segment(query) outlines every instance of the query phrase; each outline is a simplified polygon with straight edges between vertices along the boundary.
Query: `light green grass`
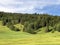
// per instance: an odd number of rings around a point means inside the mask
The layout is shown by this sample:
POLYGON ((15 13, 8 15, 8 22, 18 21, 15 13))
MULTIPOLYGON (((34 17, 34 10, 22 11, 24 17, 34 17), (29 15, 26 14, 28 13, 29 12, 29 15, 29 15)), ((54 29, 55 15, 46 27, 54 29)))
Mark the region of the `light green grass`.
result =
MULTIPOLYGON (((38 32, 38 34, 37 34, 33 35, 35 34, 30 34, 25 32, 21 32, 23 31, 19 32, 11 31, 10 29, 5 26, 2 26, 1 21, 0 23, 0 45, 60 45, 60 32, 55 31, 57 32, 53 33, 49 32, 51 33, 46 33, 38 32)), ((21 24, 17 24, 18 25, 14 25, 19 28, 20 27, 21 30, 21 27, 19 25, 21 24)), ((46 29, 44 28, 40 29, 42 30, 46 29)), ((23 25, 21 25, 21 26, 22 26, 23 25)))

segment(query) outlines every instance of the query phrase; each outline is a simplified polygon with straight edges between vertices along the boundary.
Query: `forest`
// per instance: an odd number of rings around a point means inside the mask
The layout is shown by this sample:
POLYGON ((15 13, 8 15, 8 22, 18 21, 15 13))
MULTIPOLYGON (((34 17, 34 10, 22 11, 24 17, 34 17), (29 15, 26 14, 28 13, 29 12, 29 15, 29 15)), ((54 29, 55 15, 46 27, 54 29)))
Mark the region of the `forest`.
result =
POLYGON ((47 14, 39 14, 35 13, 33 14, 29 14, 25 13, 27 14, 17 13, 10 13, 4 12, 0 12, 0 21, 2 21, 2 25, 5 26, 6 26, 12 30, 13 31, 17 31, 15 32, 22 31, 14 26, 15 24, 19 24, 19 23, 23 25, 24 25, 23 32, 26 32, 32 34, 36 34, 40 31, 42 31, 38 29, 45 27, 46 27, 45 32, 46 33, 50 32, 54 33, 56 31, 60 32, 60 16, 55 16, 47 14))

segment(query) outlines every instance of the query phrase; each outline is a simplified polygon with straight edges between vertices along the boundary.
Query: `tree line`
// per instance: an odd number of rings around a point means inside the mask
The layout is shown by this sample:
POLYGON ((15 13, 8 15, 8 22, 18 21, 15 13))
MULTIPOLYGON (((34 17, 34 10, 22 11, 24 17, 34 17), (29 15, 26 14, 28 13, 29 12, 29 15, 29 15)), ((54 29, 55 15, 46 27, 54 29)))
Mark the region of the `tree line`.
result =
POLYGON ((52 31, 53 32, 57 30, 58 31, 60 31, 60 24, 59 26, 60 22, 59 24, 60 20, 60 16, 55 16, 47 14, 39 14, 35 13, 33 14, 29 14, 15 13, 10 13, 0 12, 0 19, 2 22, 3 26, 7 26, 9 28, 14 31, 21 31, 13 25, 20 23, 23 25, 24 25, 24 27, 23 31, 26 32, 33 34, 36 34, 38 32, 36 31, 41 31, 37 29, 39 29, 43 27, 46 27, 46 31, 44 32, 48 32, 52 31), (52 28, 53 26, 53 29, 49 29, 51 25, 52 28))

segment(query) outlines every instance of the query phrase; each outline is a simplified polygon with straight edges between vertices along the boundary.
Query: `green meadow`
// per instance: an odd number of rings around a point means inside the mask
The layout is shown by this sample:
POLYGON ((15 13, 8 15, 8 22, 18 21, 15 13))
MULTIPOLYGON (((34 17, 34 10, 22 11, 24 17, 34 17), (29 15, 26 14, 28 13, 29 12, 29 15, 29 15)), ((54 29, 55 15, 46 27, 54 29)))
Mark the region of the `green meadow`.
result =
MULTIPOLYGON (((0 45, 60 45, 60 32, 56 31, 54 32, 56 33, 50 33, 52 32, 46 33, 45 33, 42 31, 38 32, 37 34, 33 34, 27 33, 22 31, 23 27, 23 25, 19 24, 13 25, 15 26, 20 29, 21 29, 22 30, 18 32, 14 31, 13 31, 6 26, 2 26, 2 22, 0 20, 0 45), (20 28, 20 27, 21 27, 22 28, 20 28)), ((44 30, 45 28, 46 27, 42 28, 39 30, 44 30)))

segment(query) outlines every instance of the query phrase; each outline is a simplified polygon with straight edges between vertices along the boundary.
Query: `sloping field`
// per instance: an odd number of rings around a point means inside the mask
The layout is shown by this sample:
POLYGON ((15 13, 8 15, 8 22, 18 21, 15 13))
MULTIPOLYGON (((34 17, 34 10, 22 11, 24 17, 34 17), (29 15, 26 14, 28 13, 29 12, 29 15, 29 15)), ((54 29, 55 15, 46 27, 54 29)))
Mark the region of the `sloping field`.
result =
MULTIPOLYGON (((6 26, 2 26, 2 22, 0 22, 0 45, 60 45, 60 32, 55 31, 57 32, 53 33, 49 32, 51 33, 42 33, 38 32, 40 33, 33 35, 35 34, 31 34, 24 32, 20 31, 22 32, 18 31, 20 32, 12 31, 8 28, 6 26)), ((18 23, 17 25, 14 25, 19 28, 18 24, 19 25, 18 23)), ((21 25, 20 28, 21 30, 21 25)), ((42 28, 42 30, 43 30, 43 29, 42 28)))

